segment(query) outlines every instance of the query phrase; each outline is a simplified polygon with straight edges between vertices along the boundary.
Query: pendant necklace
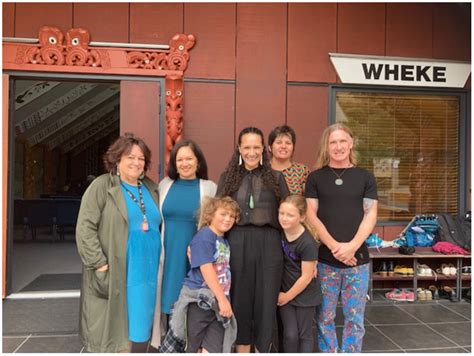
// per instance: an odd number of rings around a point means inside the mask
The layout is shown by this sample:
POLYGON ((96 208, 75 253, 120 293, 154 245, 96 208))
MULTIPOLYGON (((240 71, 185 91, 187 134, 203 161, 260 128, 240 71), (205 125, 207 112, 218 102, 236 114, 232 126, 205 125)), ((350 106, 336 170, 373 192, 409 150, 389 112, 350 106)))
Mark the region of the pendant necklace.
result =
POLYGON ((141 181, 138 181, 138 186, 139 200, 135 197, 133 193, 124 185, 122 181, 120 183, 127 193, 132 200, 134 202, 138 205, 142 213, 143 217, 142 225, 141 226, 142 231, 147 232, 149 231, 149 225, 146 216, 146 211, 141 188, 142 184, 141 181))
POLYGON ((335 184, 339 186, 343 185, 343 179, 341 178, 342 176, 349 167, 345 168, 343 172, 341 174, 337 174, 333 169, 333 168, 329 166, 329 167, 334 174, 337 178, 335 180, 335 184))
POLYGON ((255 205, 253 194, 253 188, 252 184, 253 180, 252 177, 252 173, 250 173, 248 177, 249 177, 249 185, 250 191, 249 202, 248 204, 250 209, 254 209, 255 205))

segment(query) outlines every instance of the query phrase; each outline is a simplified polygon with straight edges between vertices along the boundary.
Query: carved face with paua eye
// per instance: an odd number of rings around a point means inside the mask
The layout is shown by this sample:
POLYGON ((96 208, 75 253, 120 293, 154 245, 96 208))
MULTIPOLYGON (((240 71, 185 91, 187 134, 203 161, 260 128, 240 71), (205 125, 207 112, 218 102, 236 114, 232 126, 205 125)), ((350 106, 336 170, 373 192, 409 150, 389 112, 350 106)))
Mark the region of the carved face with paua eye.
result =
POLYGON ((50 46, 61 48, 63 43, 64 37, 63 33, 57 28, 48 26, 44 26, 40 29, 39 34, 39 40, 41 47, 50 46))
POLYGON ((82 48, 86 50, 90 41, 90 36, 89 32, 81 28, 72 28, 67 31, 66 36, 66 44, 67 50, 70 50, 74 48, 82 48))

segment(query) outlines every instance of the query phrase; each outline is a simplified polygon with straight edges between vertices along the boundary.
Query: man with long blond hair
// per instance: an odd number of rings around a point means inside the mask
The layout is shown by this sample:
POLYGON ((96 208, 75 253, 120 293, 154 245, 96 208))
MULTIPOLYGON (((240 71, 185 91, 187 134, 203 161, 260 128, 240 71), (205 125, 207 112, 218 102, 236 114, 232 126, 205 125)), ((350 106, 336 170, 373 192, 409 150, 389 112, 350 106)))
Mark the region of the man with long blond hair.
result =
POLYGON ((310 174, 307 181, 305 195, 308 205, 308 220, 316 231, 322 244, 319 253, 318 277, 322 291, 323 299, 318 311, 317 322, 318 344, 321 352, 361 352, 364 333, 364 314, 369 275, 369 260, 368 249, 364 242, 375 226, 377 217, 377 191, 375 178, 372 173, 357 166, 353 134, 347 126, 341 123, 337 123, 326 128, 321 139, 317 163, 317 169, 310 174), (340 294, 344 318, 344 328, 341 348, 338 343, 335 325, 336 307, 340 294))

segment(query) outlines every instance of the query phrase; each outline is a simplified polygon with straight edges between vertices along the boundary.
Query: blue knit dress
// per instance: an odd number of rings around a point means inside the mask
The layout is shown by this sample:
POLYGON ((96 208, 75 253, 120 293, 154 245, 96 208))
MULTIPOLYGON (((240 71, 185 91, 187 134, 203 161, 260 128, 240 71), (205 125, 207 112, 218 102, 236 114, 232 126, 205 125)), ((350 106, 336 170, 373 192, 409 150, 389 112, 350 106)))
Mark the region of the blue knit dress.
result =
POLYGON ((165 259, 164 264, 162 290, 162 298, 161 311, 167 314, 171 314, 171 308, 178 298, 185 277, 190 268, 190 266, 187 255, 187 248, 192 238, 197 230, 197 221, 196 212, 200 205, 200 179, 186 180, 178 179, 171 185, 162 207, 163 218, 165 222, 164 239, 165 259))
MULTIPOLYGON (((159 265, 159 258, 161 250, 161 238, 160 234, 161 216, 157 207, 148 189, 143 184, 141 188, 146 211, 146 215, 149 226, 149 232, 142 231, 143 215, 138 205, 130 197, 122 185, 121 187, 126 204, 128 215, 127 271, 127 299, 129 340, 135 342, 145 342, 150 339, 153 322, 156 299, 157 278, 159 265)), ((139 200, 138 187, 122 182, 125 187, 139 200)))

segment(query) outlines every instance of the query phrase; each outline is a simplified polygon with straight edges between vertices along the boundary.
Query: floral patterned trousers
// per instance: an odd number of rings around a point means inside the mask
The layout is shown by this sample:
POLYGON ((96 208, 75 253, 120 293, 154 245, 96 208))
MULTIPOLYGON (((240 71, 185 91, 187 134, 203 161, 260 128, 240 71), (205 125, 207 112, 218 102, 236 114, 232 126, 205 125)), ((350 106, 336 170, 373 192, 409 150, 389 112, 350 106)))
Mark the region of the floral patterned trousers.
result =
POLYGON ((320 352, 331 353, 337 352, 350 353, 361 353, 363 337, 365 332, 364 325, 364 316, 369 275, 369 264, 348 268, 340 268, 318 263, 318 278, 320 282, 322 293, 322 304, 318 307, 317 320, 317 338, 320 352), (342 308, 344 317, 344 327, 342 339, 342 346, 339 350, 336 332, 335 320, 337 303, 339 299, 339 295, 341 295, 342 308))

